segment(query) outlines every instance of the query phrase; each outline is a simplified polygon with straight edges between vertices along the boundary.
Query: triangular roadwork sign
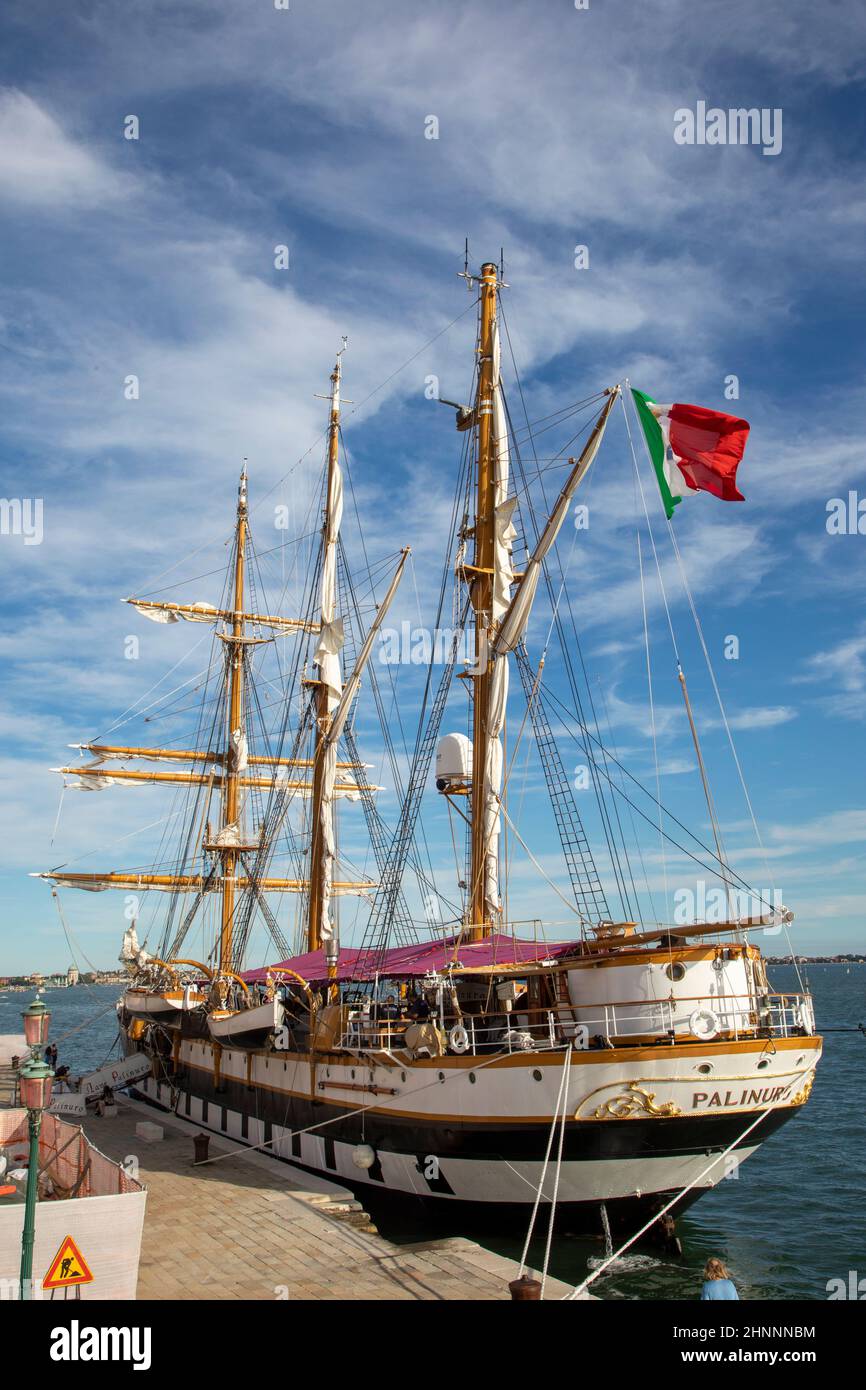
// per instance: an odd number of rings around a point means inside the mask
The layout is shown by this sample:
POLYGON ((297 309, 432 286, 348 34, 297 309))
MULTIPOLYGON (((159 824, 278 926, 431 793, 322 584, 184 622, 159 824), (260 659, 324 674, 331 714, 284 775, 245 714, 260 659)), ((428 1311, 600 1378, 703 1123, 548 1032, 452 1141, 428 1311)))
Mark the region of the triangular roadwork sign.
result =
POLYGON ((42 1282, 43 1289, 63 1288, 92 1282, 94 1277, 71 1236, 66 1236, 42 1282))

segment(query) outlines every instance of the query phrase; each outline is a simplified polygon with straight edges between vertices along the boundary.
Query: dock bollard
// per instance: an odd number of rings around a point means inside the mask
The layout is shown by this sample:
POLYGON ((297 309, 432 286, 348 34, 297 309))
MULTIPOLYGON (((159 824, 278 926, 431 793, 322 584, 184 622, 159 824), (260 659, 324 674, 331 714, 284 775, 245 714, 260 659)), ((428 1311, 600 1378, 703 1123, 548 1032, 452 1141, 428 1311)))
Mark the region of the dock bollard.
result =
POLYGON ((508 1284, 512 1300, 517 1301, 541 1301, 541 1282, 526 1275, 524 1275, 508 1284))
POLYGON ((193 1136, 194 1150, 194 1166, 200 1163, 207 1161, 210 1135, 205 1133, 200 1133, 193 1136))

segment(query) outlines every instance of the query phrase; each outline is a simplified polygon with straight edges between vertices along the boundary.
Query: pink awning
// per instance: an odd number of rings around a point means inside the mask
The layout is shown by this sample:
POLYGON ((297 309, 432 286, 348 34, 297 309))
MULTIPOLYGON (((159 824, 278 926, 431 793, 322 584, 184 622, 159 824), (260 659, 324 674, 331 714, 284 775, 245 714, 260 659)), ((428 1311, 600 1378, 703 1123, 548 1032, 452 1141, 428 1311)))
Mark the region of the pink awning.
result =
MULTIPOLYGON (((388 978, 422 976, 433 971, 458 971, 481 967, 499 966, 503 968, 532 962, 557 959, 576 949, 581 944, 574 941, 551 943, 518 940, 506 934, 496 934, 476 942, 461 942, 455 937, 446 942, 430 942, 380 951, 341 948, 336 977, 338 981, 368 980, 377 975, 388 978)), ((261 969, 245 972, 244 979, 249 983, 264 982, 269 970, 292 970, 308 981, 318 982, 329 978, 323 951, 319 950, 298 956, 261 969)))

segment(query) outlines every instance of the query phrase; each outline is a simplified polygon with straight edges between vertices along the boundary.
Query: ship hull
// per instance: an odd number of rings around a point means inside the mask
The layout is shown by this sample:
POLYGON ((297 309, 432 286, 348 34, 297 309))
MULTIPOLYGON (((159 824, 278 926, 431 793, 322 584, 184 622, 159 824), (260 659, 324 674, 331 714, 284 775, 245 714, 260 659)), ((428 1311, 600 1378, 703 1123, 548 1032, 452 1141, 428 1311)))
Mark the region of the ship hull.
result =
MULTIPOLYGON (((212 1047, 198 1039, 182 1043, 172 1083, 145 1080, 137 1089, 144 1100, 175 1110, 180 1117, 358 1189, 494 1213, 504 1221, 509 1210, 528 1214, 543 1176, 545 1197, 550 1197, 556 1164, 543 1164, 562 1067, 562 1054, 492 1059, 441 1058, 423 1066, 371 1065, 334 1054, 318 1058, 313 1071, 309 1057, 222 1052, 215 1067, 212 1047), (367 1157, 370 1167, 358 1168, 356 1159, 367 1157)), ((799 1110, 808 1093, 809 1079, 820 1052, 820 1039, 797 1039, 775 1053, 771 1078, 753 1068, 765 1059, 758 1041, 752 1051, 722 1053, 725 1046, 680 1048, 676 1062, 658 1049, 631 1049, 629 1054, 572 1054, 558 1194, 559 1223, 564 1229, 596 1231, 601 1204, 620 1227, 660 1210, 675 1193, 694 1184, 679 1210, 730 1173, 799 1110), (694 1081, 697 1066, 715 1066, 716 1082, 694 1081), (773 1105, 750 1134, 745 1132, 767 1105, 773 1105), (732 1145, 732 1154, 704 1171, 732 1145)))

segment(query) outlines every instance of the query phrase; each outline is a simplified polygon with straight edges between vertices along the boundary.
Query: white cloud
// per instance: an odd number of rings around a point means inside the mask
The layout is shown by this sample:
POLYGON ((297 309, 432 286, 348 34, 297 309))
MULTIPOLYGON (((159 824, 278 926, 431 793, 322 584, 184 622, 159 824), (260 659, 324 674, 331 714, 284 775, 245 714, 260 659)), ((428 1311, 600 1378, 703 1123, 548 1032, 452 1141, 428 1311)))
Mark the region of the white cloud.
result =
POLYGON ((9 88, 0 90, 0 191, 8 201, 33 208, 58 207, 69 209, 94 208, 117 199, 130 190, 132 180, 123 174, 113 171, 104 160, 70 135, 57 118, 25 92, 9 88))
POLYGON ((866 686, 866 631, 843 639, 832 647, 817 653, 806 660, 807 674, 799 677, 799 681, 830 681, 847 693, 856 694, 862 692, 866 686))
POLYGON ((866 809, 851 809, 832 812, 797 825, 770 825, 765 836, 771 845, 784 844, 788 852, 800 852, 805 848, 814 849, 866 841, 866 809))
MULTIPOLYGON (((790 706, 779 705, 749 708, 727 715, 729 726, 735 731, 768 729, 787 723, 798 717, 798 711, 790 706)), ((713 720, 713 726, 720 727, 720 721, 713 720)))

